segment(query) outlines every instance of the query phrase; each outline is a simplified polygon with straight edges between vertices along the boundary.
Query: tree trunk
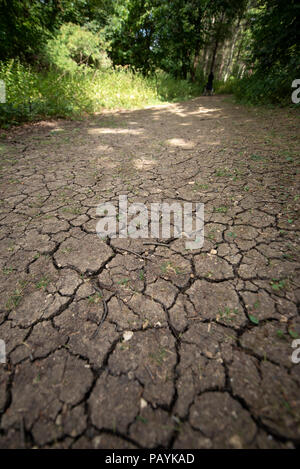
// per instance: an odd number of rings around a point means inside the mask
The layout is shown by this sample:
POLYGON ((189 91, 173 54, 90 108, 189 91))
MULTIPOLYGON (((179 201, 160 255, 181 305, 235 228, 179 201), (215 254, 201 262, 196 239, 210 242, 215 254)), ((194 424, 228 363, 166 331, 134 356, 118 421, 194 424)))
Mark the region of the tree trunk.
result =
POLYGON ((211 66, 210 68, 210 72, 214 72, 213 71, 215 64, 215 62, 219 45, 221 33, 221 31, 224 19, 224 11, 221 16, 219 26, 216 33, 216 37, 215 44, 213 49, 211 66))
POLYGON ((212 55, 212 60, 210 68, 210 72, 214 72, 213 71, 215 65, 215 61, 218 49, 219 43, 219 38, 217 35, 217 38, 215 42, 215 44, 212 55))
POLYGON ((240 18, 239 20, 236 29, 236 30, 232 43, 230 51, 230 53, 224 77, 224 81, 226 81, 229 75, 231 70, 230 69, 232 63, 235 47, 237 40, 239 36, 240 30, 240 18))

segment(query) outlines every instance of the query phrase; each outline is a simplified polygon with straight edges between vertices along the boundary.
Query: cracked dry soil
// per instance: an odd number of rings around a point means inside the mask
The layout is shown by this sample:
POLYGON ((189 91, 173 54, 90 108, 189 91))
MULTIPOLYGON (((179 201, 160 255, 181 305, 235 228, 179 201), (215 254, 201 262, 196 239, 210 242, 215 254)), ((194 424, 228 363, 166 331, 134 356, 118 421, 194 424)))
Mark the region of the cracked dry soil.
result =
POLYGON ((83 121, 49 121, 21 127, 9 132, 1 144, 1 293, 0 338, 6 342, 7 362, 0 366, 0 448, 289 448, 298 447, 300 439, 300 366, 291 362, 292 342, 300 333, 299 302, 300 297, 298 244, 299 228, 299 197, 297 163, 299 144, 299 117, 290 110, 248 110, 217 97, 202 97, 184 103, 153 107, 144 110, 109 112, 83 121), (145 243, 144 239, 115 239, 105 242, 96 236, 96 205, 106 201, 118 202, 119 194, 127 194, 130 202, 203 202, 205 206, 205 241, 202 250, 187 251, 183 239, 154 240, 167 245, 145 243), (106 303, 108 316, 99 327, 106 303))

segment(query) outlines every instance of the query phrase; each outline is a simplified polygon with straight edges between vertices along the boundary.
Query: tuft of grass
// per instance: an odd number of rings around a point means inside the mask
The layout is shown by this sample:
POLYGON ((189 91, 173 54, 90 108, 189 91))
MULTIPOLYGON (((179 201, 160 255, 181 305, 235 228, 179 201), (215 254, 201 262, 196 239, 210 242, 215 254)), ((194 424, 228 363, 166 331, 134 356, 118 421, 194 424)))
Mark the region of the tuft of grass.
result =
POLYGON ((286 280, 282 280, 272 279, 272 281, 270 283, 273 290, 278 291, 285 289, 287 285, 286 280))
POLYGON ((228 236, 234 239, 237 237, 236 233, 231 231, 227 233, 228 236))
POLYGON ((252 154, 250 158, 251 158, 251 160, 255 161, 259 161, 264 159, 261 155, 253 154, 252 154))
POLYGON ((139 275, 139 279, 142 281, 144 281, 145 277, 144 271, 142 270, 140 270, 139 275))
POLYGON ((10 311, 16 308, 19 304, 23 296, 24 291, 25 287, 26 289, 27 283, 26 281, 19 281, 18 283, 18 287, 14 290, 12 294, 9 298, 6 304, 6 308, 9 312, 10 311))
POLYGON ((214 210, 215 212, 222 213, 227 213, 228 209, 229 208, 225 206, 221 206, 217 208, 215 206, 214 210))
POLYGON ((231 176, 231 174, 229 170, 225 168, 226 169, 221 169, 215 170, 215 176, 218 177, 227 177, 231 176))
POLYGON ((96 304, 100 302, 101 299, 102 301, 102 295, 99 293, 95 293, 97 294, 91 295, 88 297, 88 303, 91 304, 96 304))
POLYGON ((8 274, 12 273, 13 269, 10 267, 3 267, 2 271, 4 275, 10 275, 8 274))
POLYGON ((47 285, 48 287, 49 282, 48 278, 45 276, 43 276, 40 281, 36 283, 36 288, 39 289, 46 289, 47 285))
POLYGON ((140 415, 139 414, 136 418, 136 420, 142 422, 143 424, 147 424, 148 423, 148 419, 147 419, 144 417, 140 415))
POLYGON ((166 349, 162 348, 159 348, 156 353, 151 353, 150 356, 159 366, 162 366, 163 363, 167 353, 166 349))
POLYGON ((223 309, 219 309, 216 319, 219 320, 231 321, 235 319, 236 316, 239 312, 237 308, 232 309, 228 307, 226 307, 222 310, 223 309))
POLYGON ((161 269, 162 273, 167 274, 174 273, 177 275, 181 274, 182 273, 180 268, 176 266, 175 266, 170 262, 167 261, 162 264, 161 269))
POLYGON ((290 336, 294 339, 300 338, 299 337, 298 333, 294 331, 291 329, 289 329, 288 332, 290 336))
POLYGON ((126 278, 122 279, 118 281, 117 282, 118 285, 125 286, 125 287, 128 286, 130 280, 129 278, 126 278))
POLYGON ((193 191, 207 190, 209 189, 209 185, 207 184, 200 184, 196 182, 193 186, 193 191))

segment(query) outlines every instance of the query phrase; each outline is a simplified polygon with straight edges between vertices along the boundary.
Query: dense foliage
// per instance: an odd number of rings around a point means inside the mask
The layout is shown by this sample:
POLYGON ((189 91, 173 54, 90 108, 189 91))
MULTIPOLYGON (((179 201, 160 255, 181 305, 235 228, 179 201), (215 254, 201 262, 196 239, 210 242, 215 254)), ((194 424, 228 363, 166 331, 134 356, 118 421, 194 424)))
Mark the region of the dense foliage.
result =
POLYGON ((300 77, 300 4, 295 0, 283 1, 285 0, 272 0, 262 1, 258 1, 259 8, 253 18, 251 25, 251 53, 248 61, 250 70, 252 63, 253 75, 244 78, 238 85, 236 92, 240 99, 258 104, 262 102, 279 103, 286 104, 290 103, 291 85, 293 80, 300 77))
POLYGON ((295 0, 133 0, 18 0, 0 0, 0 79, 4 80, 7 91, 7 102, 0 105, 0 123, 12 122, 49 115, 69 116, 98 111, 103 107, 139 106, 162 100, 184 99, 202 93, 208 73, 213 69, 215 76, 215 91, 234 93, 238 99, 250 103, 291 104, 291 82, 300 76, 300 4, 295 0))
POLYGON ((27 61, 34 61, 41 58, 41 52, 46 41, 56 33, 62 24, 69 23, 84 25, 92 21, 96 21, 99 28, 105 26, 113 12, 113 3, 109 0, 4 0, 0 0, 0 41, 1 45, 0 54, 0 60, 5 60, 11 58, 20 58, 27 61))
POLYGON ((111 66, 111 62, 107 55, 106 51, 107 45, 100 32, 92 32, 85 26, 81 27, 71 23, 67 23, 62 25, 56 36, 46 42, 44 55, 48 64, 55 66, 58 70, 72 72, 77 72, 87 66, 99 69, 106 69, 111 66))
POLYGON ((199 62, 199 54, 206 45, 212 44, 214 49, 211 66, 213 67, 218 46, 231 34, 231 27, 235 19, 243 14, 246 4, 245 0, 216 0, 212 2, 208 0, 175 0, 171 2, 167 0, 126 0, 127 9, 124 18, 124 10, 115 9, 122 19, 119 29, 115 32, 112 43, 112 54, 113 60, 123 64, 129 64, 145 73, 150 72, 157 67, 161 68, 177 77, 195 79, 197 66, 199 62))

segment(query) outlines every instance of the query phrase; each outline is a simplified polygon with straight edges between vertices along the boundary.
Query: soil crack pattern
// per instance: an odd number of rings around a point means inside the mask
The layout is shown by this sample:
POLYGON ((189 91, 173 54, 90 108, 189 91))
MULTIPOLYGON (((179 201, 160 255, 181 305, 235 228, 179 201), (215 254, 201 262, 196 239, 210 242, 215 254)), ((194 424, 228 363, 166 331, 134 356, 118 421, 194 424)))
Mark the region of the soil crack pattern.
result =
POLYGON ((235 105, 219 95, 139 110, 108 111, 80 122, 59 120, 29 124, 7 131, 0 148, 2 197, 0 219, 1 273, 0 339, 5 342, 6 362, 0 364, 0 448, 104 448, 111 449, 158 448, 296 448, 300 442, 300 365, 292 360, 293 342, 300 337, 299 224, 299 123, 293 110, 248 109, 235 105), (120 195, 126 195, 129 203, 204 203, 204 243, 201 249, 187 250, 184 238, 101 238, 96 234, 97 206, 105 202, 118 203, 120 195))

